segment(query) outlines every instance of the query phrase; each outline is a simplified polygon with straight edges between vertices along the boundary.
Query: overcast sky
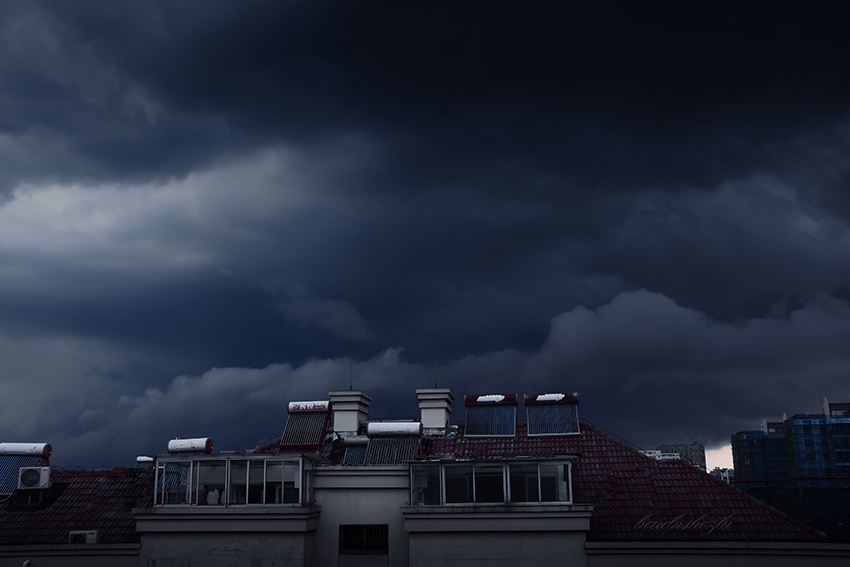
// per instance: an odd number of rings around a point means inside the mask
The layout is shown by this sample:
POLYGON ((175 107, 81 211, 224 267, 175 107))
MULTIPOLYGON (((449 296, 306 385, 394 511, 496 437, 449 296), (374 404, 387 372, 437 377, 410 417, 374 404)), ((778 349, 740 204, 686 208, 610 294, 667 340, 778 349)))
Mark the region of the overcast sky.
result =
POLYGON ((366 388, 374 417, 416 417, 415 388, 441 385, 462 394, 579 391, 582 416, 646 449, 663 442, 698 441, 715 448, 765 419, 820 410, 820 398, 850 398, 850 48, 845 14, 821 6, 792 9, 710 5, 591 4, 407 3, 151 1, 0 2, 0 440, 52 442, 55 464, 90 466, 130 465, 137 454, 162 453, 170 437, 211 436, 217 449, 243 449, 281 433, 289 400, 325 399, 329 389, 366 388))

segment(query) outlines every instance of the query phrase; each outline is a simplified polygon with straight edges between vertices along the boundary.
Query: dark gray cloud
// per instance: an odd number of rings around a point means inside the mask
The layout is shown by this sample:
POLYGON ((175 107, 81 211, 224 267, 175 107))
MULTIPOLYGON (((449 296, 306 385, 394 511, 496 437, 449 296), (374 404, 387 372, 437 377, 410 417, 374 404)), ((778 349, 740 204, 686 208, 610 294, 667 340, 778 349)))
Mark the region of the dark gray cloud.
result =
POLYGON ((3 395, 16 402, 0 429, 2 438, 43 437, 68 444, 68 458, 105 462, 116 452, 95 453, 134 428, 147 440, 202 429, 245 445, 283 425, 258 408, 303 395, 291 382, 309 374, 319 390, 346 385, 350 360, 386 416, 412 413, 412 388, 439 378, 459 391, 579 389, 588 415, 610 429, 630 431, 641 444, 682 436, 720 443, 732 430, 752 426, 768 413, 801 411, 782 402, 842 395, 844 315, 850 297, 848 155, 850 148, 850 46, 840 5, 792 11, 710 7, 695 17, 677 5, 642 7, 605 2, 587 6, 485 4, 409 6, 312 2, 3 2, 0 9, 0 346, 26 353, 0 379, 3 395), (37 417, 59 393, 70 400, 48 418, 37 417), (207 392, 204 403, 187 399, 191 388, 207 392))

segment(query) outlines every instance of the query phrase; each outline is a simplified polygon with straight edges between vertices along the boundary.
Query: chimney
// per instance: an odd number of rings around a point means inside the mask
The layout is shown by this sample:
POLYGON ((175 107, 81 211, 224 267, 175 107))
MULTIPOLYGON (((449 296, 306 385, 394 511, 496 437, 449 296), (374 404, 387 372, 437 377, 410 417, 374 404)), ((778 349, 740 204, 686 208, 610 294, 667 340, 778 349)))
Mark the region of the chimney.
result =
POLYGON ((454 398, 452 390, 447 388, 434 388, 432 389, 417 389, 416 392, 421 412, 421 421, 424 428, 446 428, 449 424, 449 420, 453 407, 454 398))
POLYGON ((360 423, 367 422, 368 410, 372 400, 371 396, 367 393, 363 391, 347 390, 342 391, 330 391, 329 394, 332 406, 333 418, 333 428, 335 432, 345 435, 348 434, 357 434, 360 423))

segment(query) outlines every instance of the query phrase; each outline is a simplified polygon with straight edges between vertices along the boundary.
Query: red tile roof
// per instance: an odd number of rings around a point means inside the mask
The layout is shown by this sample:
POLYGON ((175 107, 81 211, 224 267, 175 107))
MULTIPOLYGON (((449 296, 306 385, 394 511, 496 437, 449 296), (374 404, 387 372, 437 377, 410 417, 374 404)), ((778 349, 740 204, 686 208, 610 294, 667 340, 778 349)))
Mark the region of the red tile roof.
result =
POLYGON ((139 542, 131 509, 152 506, 153 470, 115 468, 111 470, 51 470, 52 495, 59 494, 54 503, 41 509, 29 509, 14 505, 14 496, 0 504, 0 545, 67 544, 71 530, 98 530, 98 543, 106 544, 139 542))
POLYGON ((548 457, 559 455, 576 455, 572 470, 574 502, 595 505, 587 541, 823 541, 825 535, 683 461, 657 461, 640 453, 583 420, 579 435, 528 438, 525 424, 518 424, 516 436, 508 438, 464 438, 462 425, 455 436, 427 437, 422 442, 423 458, 454 458, 495 459, 525 456, 548 457))

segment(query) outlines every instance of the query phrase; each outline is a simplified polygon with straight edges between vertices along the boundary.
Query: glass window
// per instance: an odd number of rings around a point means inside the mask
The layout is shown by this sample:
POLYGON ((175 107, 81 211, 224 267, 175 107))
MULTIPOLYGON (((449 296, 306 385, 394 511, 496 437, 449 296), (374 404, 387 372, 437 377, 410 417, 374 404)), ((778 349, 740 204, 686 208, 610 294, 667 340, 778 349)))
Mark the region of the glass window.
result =
POLYGON ((539 464, 540 470, 541 501, 546 502, 555 502, 553 501, 567 502, 571 500, 571 496, 569 492, 569 464, 539 464))
MULTIPOLYGON (((306 496, 301 486, 310 475, 305 475, 300 459, 243 458, 219 458, 186 460, 173 458, 161 458, 156 469, 155 505, 174 504, 230 506, 235 505, 300 504, 306 496)), ((307 492, 308 501, 313 496, 307 492)))
POLYGON ((465 465, 457 466, 454 465, 445 467, 445 499, 446 503, 474 503, 472 475, 473 469, 472 465, 465 465))
POLYGON ((413 481, 413 502, 418 504, 437 505, 441 504, 440 473, 441 466, 437 465, 426 465, 412 467, 413 481))
POLYGON ((538 475, 538 465, 534 464, 526 465, 510 465, 510 488, 511 502, 536 502, 540 501, 538 475))
POLYGON ((265 461, 265 486, 263 496, 263 502, 269 504, 282 503, 283 499, 283 481, 284 461, 265 461))
POLYGON ((189 491, 190 470, 191 462, 165 462, 158 466, 157 471, 157 496, 156 501, 160 504, 176 504, 187 503, 192 494, 189 491))
POLYGON ((474 498, 476 503, 490 503, 505 502, 504 487, 504 465, 477 465, 474 470, 475 490, 474 498))
POLYGON ((571 502, 570 466, 568 462, 550 462, 539 463, 529 462, 504 464, 484 463, 466 465, 450 464, 443 465, 427 464, 413 466, 411 472, 412 502, 416 504, 433 505, 445 504, 502 503, 571 502), (441 473, 444 489, 441 500, 440 487, 441 473))
POLYGON ((300 464, 297 462, 288 462, 284 468, 283 499, 283 503, 301 503, 301 475, 300 464))
POLYGON ((202 505, 221 505, 225 503, 226 471, 226 461, 195 461, 194 466, 195 475, 193 484, 196 488, 197 498, 195 502, 202 505))

